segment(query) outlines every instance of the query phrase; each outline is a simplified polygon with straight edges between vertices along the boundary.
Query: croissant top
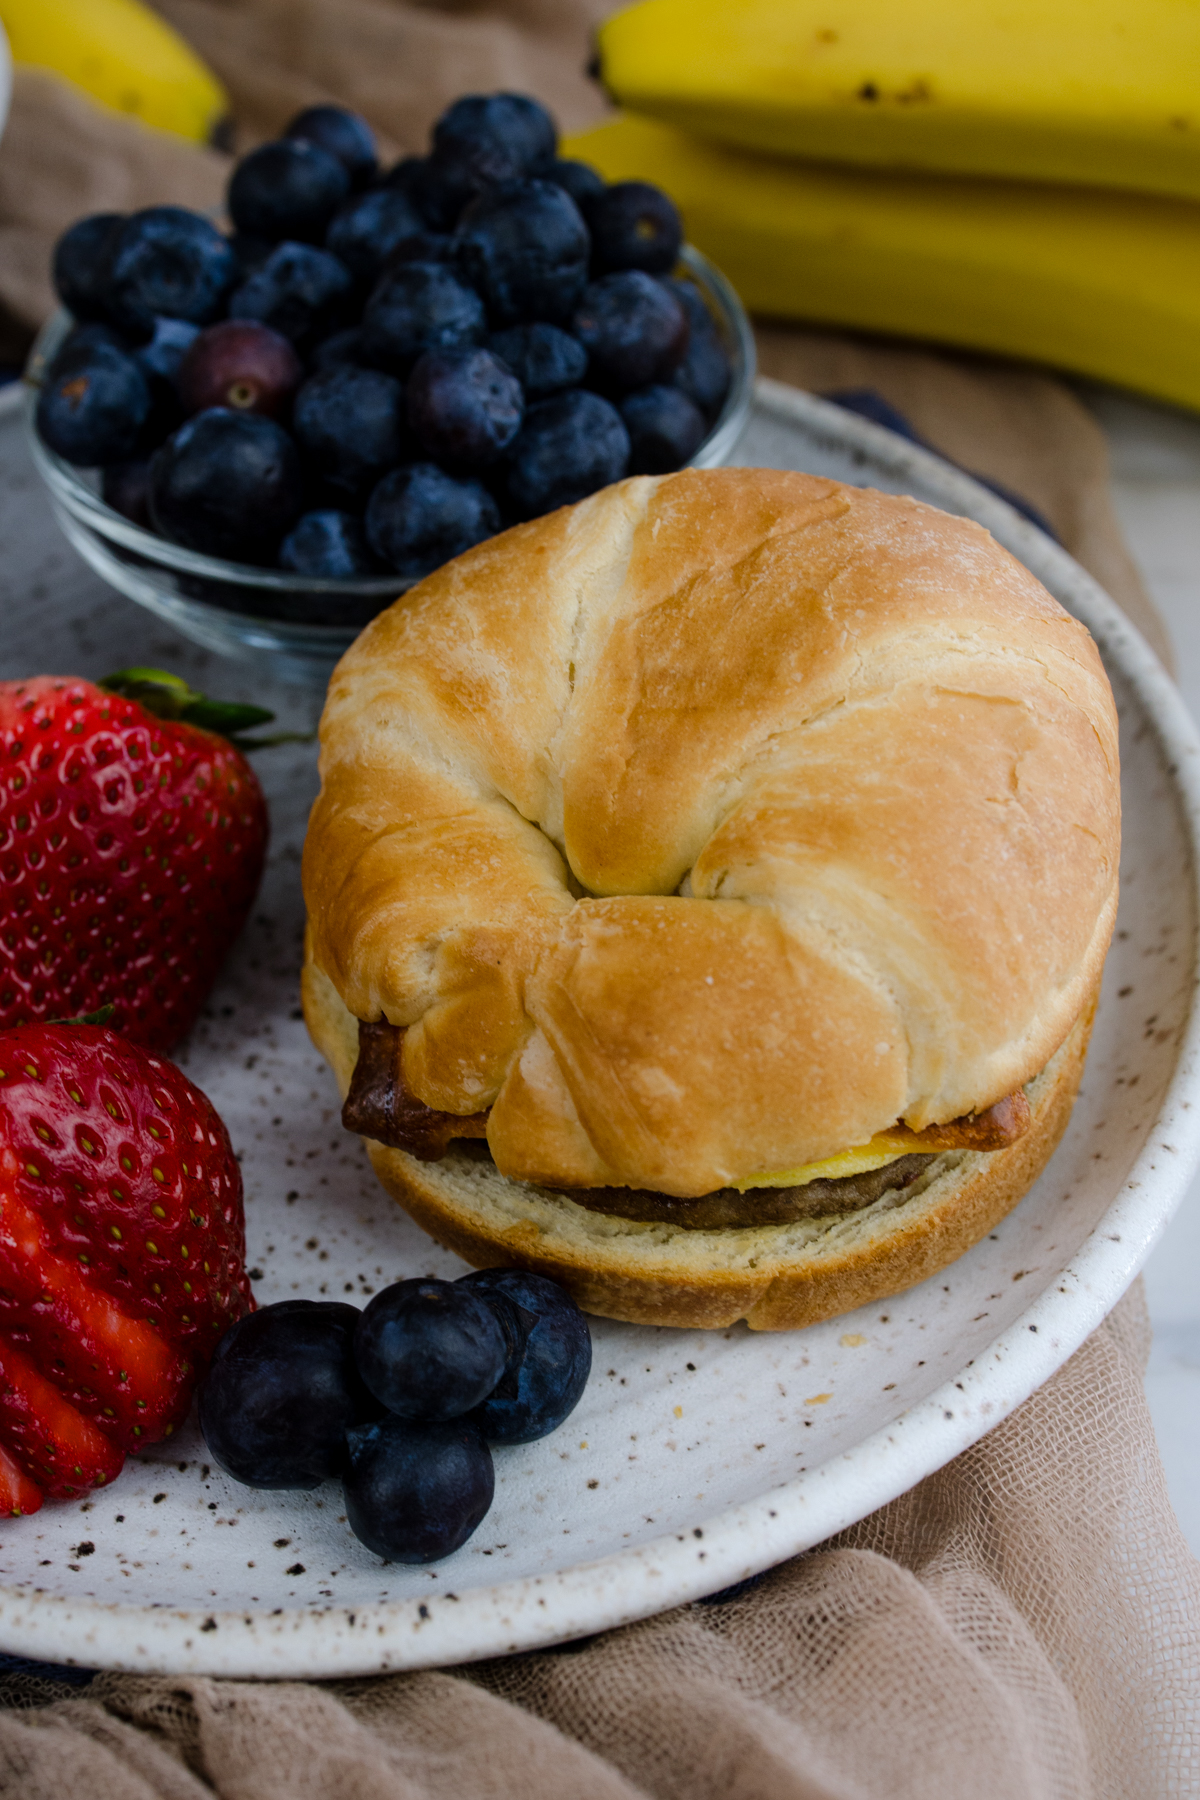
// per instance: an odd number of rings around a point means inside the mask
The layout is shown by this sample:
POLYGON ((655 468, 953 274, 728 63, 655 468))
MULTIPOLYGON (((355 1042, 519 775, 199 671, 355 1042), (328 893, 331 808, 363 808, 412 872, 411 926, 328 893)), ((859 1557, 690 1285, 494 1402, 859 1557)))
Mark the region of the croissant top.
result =
POLYGON ((312 956, 356 1019, 404 1026, 403 1072, 410 1091, 431 1107, 464 1115, 491 1107, 487 1141, 503 1174, 556 1187, 631 1186, 690 1196, 859 1146, 901 1118, 916 1130, 986 1107, 1033 1077, 1067 1035, 1098 980, 1116 912, 1119 839, 1118 733, 1112 695, 1091 636, 981 527, 912 501, 800 474, 740 469, 633 479, 486 542, 429 577, 369 625, 335 671, 322 723, 321 784, 303 859, 312 956))

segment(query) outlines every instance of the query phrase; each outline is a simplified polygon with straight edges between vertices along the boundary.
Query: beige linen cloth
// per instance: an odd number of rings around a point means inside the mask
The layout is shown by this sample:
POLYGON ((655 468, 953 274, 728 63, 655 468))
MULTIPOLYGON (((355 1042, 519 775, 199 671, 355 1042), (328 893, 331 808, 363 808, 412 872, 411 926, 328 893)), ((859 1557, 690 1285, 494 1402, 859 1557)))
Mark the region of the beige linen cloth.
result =
MULTIPOLYGON (((81 1691, 27 1676, 0 1681, 0 1795, 33 1800, 433 1800, 1053 1800, 1144 1800, 1200 1794, 1200 1567, 1188 1553, 1169 1505, 1141 1381, 1150 1337, 1139 1285, 1054 1379, 970 1451, 837 1539, 780 1567, 739 1599, 687 1607, 568 1648, 441 1671, 321 1685, 102 1675, 81 1691)), ((302 103, 336 97, 360 106, 395 149, 418 149, 435 114, 454 93, 505 86, 540 93, 569 128, 596 118, 603 106, 580 73, 601 0, 448 0, 416 6, 381 0, 162 0, 161 10, 201 48, 233 92, 242 145, 277 130, 302 103)), ((819 389, 874 386, 948 455, 1026 495, 1164 653, 1167 639, 1123 546, 1110 508, 1103 435, 1068 389, 1043 371, 774 325, 759 332, 765 371, 819 389)), ((103 114, 48 78, 22 72, 0 158, 0 297, 16 329, 35 325, 51 302, 45 271, 53 236, 82 211, 167 200, 216 205, 228 170, 223 160, 103 114)))

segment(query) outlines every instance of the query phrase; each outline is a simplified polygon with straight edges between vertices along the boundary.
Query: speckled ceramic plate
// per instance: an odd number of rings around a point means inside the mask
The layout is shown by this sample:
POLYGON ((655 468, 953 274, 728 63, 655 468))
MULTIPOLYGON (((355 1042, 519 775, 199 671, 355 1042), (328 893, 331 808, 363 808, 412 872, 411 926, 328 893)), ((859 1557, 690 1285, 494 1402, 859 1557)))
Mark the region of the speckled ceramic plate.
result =
MULTIPOLYGON (((1070 1355, 1126 1288, 1182 1194, 1198 1153, 1195 1015, 1197 739, 1176 693, 1134 631, 1080 567, 1002 502, 930 455, 827 404, 765 382, 736 461, 812 470, 910 493, 982 520, 1094 631, 1106 658, 1122 714, 1126 821, 1122 907, 1081 1096, 1065 1139, 1043 1179, 999 1229, 941 1276, 891 1301, 796 1334, 696 1333, 595 1322, 595 1373, 577 1413, 547 1441, 497 1452, 496 1503, 473 1540, 437 1568, 386 1566, 350 1536, 335 1485, 309 1496, 257 1495, 210 1469, 195 1428, 131 1464, 110 1492, 0 1527, 0 1648, 93 1666, 264 1676, 332 1676, 470 1659, 586 1634, 706 1594, 810 1546, 906 1489, 994 1426, 1070 1355)), ((357 1143, 340 1131, 334 1083, 308 1042, 295 1002, 300 923, 296 861, 312 757, 284 754, 263 773, 274 790, 275 854, 261 906, 186 1054, 186 1066, 222 1110, 243 1159, 252 1268, 261 1300, 321 1293, 357 1301, 400 1276, 458 1271, 378 1189, 357 1143)))

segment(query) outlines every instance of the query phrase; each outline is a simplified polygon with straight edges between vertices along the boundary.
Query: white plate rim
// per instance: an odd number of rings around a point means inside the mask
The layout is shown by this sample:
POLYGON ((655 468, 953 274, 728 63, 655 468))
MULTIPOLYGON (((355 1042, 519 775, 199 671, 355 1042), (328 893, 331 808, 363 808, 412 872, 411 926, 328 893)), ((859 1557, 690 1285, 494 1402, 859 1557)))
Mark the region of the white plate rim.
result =
MULTIPOLYGON (((262 1678, 341 1677, 457 1663, 533 1649, 622 1625, 712 1593, 810 1548, 886 1503, 972 1445, 1010 1414, 1073 1354, 1123 1295, 1169 1221, 1200 1159, 1200 1108, 1191 1106, 1200 1070, 1200 1017, 1193 998, 1172 1078, 1146 1141, 1118 1194, 1052 1288, 1046 1290, 966 1368, 854 1447, 800 1478, 673 1534, 559 1571, 427 1599, 287 1611, 276 1621, 258 1611, 128 1606, 0 1586, 0 1641, 7 1652, 80 1666, 262 1678)), ((1200 863, 1200 739, 1176 688, 1143 638, 1100 586, 1060 547, 1007 503, 933 453, 833 404, 765 377, 756 384, 756 410, 887 470, 894 479, 916 478, 927 492, 940 492, 947 509, 975 518, 1033 571, 1086 626, 1128 680, 1161 744, 1196 866, 1200 863)))

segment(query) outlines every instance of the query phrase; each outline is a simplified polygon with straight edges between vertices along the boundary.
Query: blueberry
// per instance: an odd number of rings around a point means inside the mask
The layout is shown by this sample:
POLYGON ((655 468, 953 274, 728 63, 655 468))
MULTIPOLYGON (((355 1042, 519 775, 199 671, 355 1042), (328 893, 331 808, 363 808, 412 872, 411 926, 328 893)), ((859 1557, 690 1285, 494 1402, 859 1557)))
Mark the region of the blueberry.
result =
POLYGON ((107 287, 110 313, 118 322, 148 334, 160 315, 203 325, 217 317, 239 270, 229 242, 208 220, 179 206, 156 206, 133 214, 124 222, 116 236, 109 265, 107 287))
POLYGON ((676 263, 683 240, 682 220, 672 201, 658 188, 641 181, 624 181, 606 188, 603 194, 589 202, 585 213, 592 238, 593 266, 598 273, 639 269, 651 274, 668 275, 676 263))
POLYGON ((68 461, 81 466, 100 466, 133 459, 139 451, 152 410, 152 396, 147 376, 134 357, 102 341, 58 356, 39 394, 36 416, 38 433, 49 448, 68 461))
POLYGON ((347 1462, 345 1433, 379 1415, 379 1410, 357 1375, 352 1352, 353 1334, 360 1316, 357 1308, 339 1303, 292 1300, 263 1308, 232 1325, 219 1342, 199 1395, 199 1424, 210 1454, 224 1472, 257 1489, 310 1489, 343 1472, 347 1462))
POLYGON ((150 513, 156 530, 165 538, 202 553, 246 563, 273 563, 279 545, 301 514, 303 503, 303 482, 298 451, 288 434, 273 420, 251 413, 215 407, 191 418, 156 452, 151 465, 150 513))
POLYGON ((105 504, 135 524, 146 529, 151 528, 148 506, 149 496, 149 462, 144 459, 108 465, 103 471, 101 496, 105 504))
POLYGON ((219 406, 276 417, 284 413, 303 376, 303 366, 290 341, 256 320, 230 319, 218 323, 199 333, 178 367, 177 385, 185 410, 191 414, 219 406))
POLYGON ((106 285, 110 258, 126 215, 115 213, 96 213, 80 219, 59 237, 54 250, 52 271, 55 290, 60 300, 78 320, 103 319, 107 311, 106 285))
POLYGON ((477 1426, 464 1419, 424 1424, 390 1416, 374 1424, 353 1428, 347 1435, 349 1468, 343 1482, 347 1519, 354 1534, 381 1558, 399 1563, 429 1563, 452 1553, 470 1537, 489 1510, 494 1492, 494 1469, 490 1451, 477 1426))
POLYGON ((281 545, 278 560, 281 568, 303 575, 323 579, 351 579, 379 573, 379 565, 368 548, 361 520, 346 512, 332 509, 305 512, 281 545))
POLYGON ((680 390, 712 421, 719 414, 729 389, 732 375, 729 357, 715 331, 693 334, 684 358, 672 377, 673 385, 680 390))
POLYGON ((535 98, 502 91, 492 95, 465 95, 451 104, 439 117, 432 130, 432 154, 437 158, 450 158, 476 162, 488 183, 508 179, 510 173, 522 174, 555 158, 557 147, 557 132, 551 115, 535 98), (497 173, 487 172, 494 162, 497 173))
POLYGON ((293 408, 293 432, 313 473, 349 495, 364 493, 404 458, 407 440, 404 416, 404 389, 398 380, 380 371, 343 364, 314 373, 300 388, 293 408))
POLYGON ((510 182, 479 195, 462 214, 457 234, 459 260, 464 274, 483 296, 494 324, 501 327, 536 319, 561 321, 569 317, 582 295, 586 281, 590 246, 589 233, 577 206, 564 189, 546 180, 510 182))
POLYGON ((629 434, 617 410, 608 402, 590 391, 575 389, 539 402, 527 411, 524 424, 508 452, 507 493, 518 514, 529 518, 576 501, 627 474, 630 450, 629 434))
POLYGON ((309 366, 314 371, 345 365, 360 366, 360 346, 359 333, 357 327, 349 327, 336 332, 317 343, 309 352, 309 366))
POLYGON ((720 412, 730 385, 732 374, 730 359, 711 315, 693 284, 682 280, 669 280, 664 284, 679 297, 689 314, 690 330, 687 352, 673 374, 672 383, 686 394, 711 421, 720 412))
POLYGON ((392 188, 377 188, 351 198, 338 210, 326 236, 326 247, 340 258, 362 284, 372 284, 379 276, 392 253, 406 242, 425 235, 425 226, 413 204, 402 191, 392 188))
POLYGON ((588 205, 605 191, 606 184, 599 172, 584 162, 572 159, 557 159, 546 167, 543 173, 544 178, 563 188, 585 215, 588 205))
POLYGON ((87 355, 97 345, 104 345, 136 359, 137 341, 129 335, 104 322, 88 321, 72 328, 61 343, 50 365, 52 375, 71 361, 87 355))
POLYGON ((494 1305, 509 1311, 517 1327, 506 1368, 496 1388, 473 1414, 486 1438, 497 1443, 526 1443, 547 1434, 564 1421, 581 1398, 591 1369, 592 1347, 587 1321, 574 1300, 559 1284, 543 1276, 517 1269, 484 1269, 460 1278, 458 1285, 470 1288, 494 1305))
POLYGON ((361 320, 361 345, 366 360, 395 374, 404 374, 424 351, 453 349, 476 345, 484 334, 485 318, 482 300, 444 265, 422 263, 403 263, 384 274, 368 299, 361 320))
POLYGON ((235 231, 228 240, 238 266, 238 283, 262 267, 270 255, 274 246, 271 240, 235 231))
POLYGON ((153 334, 149 341, 134 351, 134 356, 148 375, 175 384, 182 359, 201 332, 200 327, 189 322, 171 318, 159 318, 154 321, 153 334))
POLYGON ((385 267, 392 268, 404 262, 445 263, 457 268, 457 247, 453 237, 425 228, 403 239, 389 253, 385 267))
POLYGON ((407 157, 395 166, 384 179, 382 185, 403 192, 416 208, 428 228, 437 233, 447 233, 452 230, 464 205, 464 194, 453 173, 436 165, 431 158, 407 157))
POLYGON ((532 174, 555 157, 558 137, 551 116, 536 100, 517 94, 467 95, 453 103, 436 122, 432 136, 431 172, 445 185, 447 209, 457 204, 457 210, 485 189, 532 174))
POLYGON ((705 438, 708 428, 704 415, 688 396, 676 386, 652 385, 625 396, 618 407, 629 434, 631 448, 629 468, 632 474, 663 474, 679 469, 689 461, 705 438))
POLYGON ((265 143, 242 159, 235 167, 228 189, 228 209, 238 232, 275 242, 285 241, 320 243, 334 214, 350 190, 350 177, 340 160, 316 144, 298 137, 265 143))
POLYGON ((370 496, 365 518, 368 542, 377 557, 411 583, 500 530, 500 515, 495 500, 478 481, 452 478, 435 465, 425 463, 398 468, 383 478, 370 496))
POLYGON ((621 392, 669 379, 685 355, 689 337, 688 316, 678 296, 643 271, 628 271, 604 276, 588 286, 571 322, 572 331, 589 353, 589 378, 605 391, 621 392))
POLYGON ((494 1388, 504 1370, 508 1351, 504 1332, 488 1302, 456 1283, 429 1278, 403 1281, 387 1287, 367 1304, 355 1333, 354 1348, 358 1369, 371 1392, 391 1412, 403 1418, 436 1421, 455 1418, 477 1406, 494 1388))
POLYGON ((408 422, 424 454, 444 465, 464 470, 484 467, 496 461, 519 430, 524 409, 521 385, 509 368, 486 349, 477 348, 455 351, 425 353, 414 365, 406 392, 408 422))
POLYGON ((426 171, 427 157, 408 155, 402 158, 380 177, 379 186, 401 189, 420 209, 417 195, 426 171))
POLYGON ((588 356, 580 342, 561 329, 545 321, 511 327, 490 337, 488 346, 516 375, 529 401, 537 400, 581 382, 587 370, 588 356))
POLYGON ((315 105, 305 109, 292 120, 283 134, 285 139, 299 139, 316 145, 342 164, 354 189, 361 189, 370 185, 378 170, 376 139, 372 129, 362 116, 345 108, 332 105, 315 105))
POLYGON ((668 276, 661 278, 662 285, 679 299, 688 316, 690 328, 693 334, 716 329, 713 317, 700 291, 692 280, 680 277, 668 276))
POLYGON ((264 265, 235 290, 229 305, 230 318, 257 319, 296 344, 303 346, 325 334, 341 321, 352 297, 353 282, 349 271, 333 254, 307 244, 289 241, 277 245, 264 265))

